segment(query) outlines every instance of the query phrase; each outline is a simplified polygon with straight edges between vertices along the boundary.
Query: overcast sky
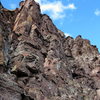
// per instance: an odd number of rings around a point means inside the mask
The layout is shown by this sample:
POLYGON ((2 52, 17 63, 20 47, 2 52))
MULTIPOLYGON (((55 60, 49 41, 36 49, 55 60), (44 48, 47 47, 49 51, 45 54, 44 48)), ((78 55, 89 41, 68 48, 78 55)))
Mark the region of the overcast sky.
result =
MULTIPOLYGON (((97 45, 100 51, 100 0, 34 0, 40 3, 41 7, 42 14, 43 13, 45 13, 49 15, 52 19, 55 25, 66 34, 67 37, 69 35, 75 38, 78 35, 82 35, 82 37, 90 40, 92 45, 97 45)), ((5 8, 12 9, 14 9, 19 6, 18 5, 21 0, 1 0, 2 3, 5 8)))

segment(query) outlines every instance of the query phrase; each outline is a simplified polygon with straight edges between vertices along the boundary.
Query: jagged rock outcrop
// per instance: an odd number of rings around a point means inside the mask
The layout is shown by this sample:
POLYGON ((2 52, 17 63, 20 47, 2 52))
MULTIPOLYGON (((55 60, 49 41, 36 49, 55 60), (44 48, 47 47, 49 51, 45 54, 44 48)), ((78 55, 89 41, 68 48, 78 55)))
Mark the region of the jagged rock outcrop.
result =
POLYGON ((51 19, 46 15, 41 13, 39 5, 33 0, 25 0, 27 1, 22 1, 20 4, 20 8, 11 11, 6 9, 2 7, 0 7, 0 100, 100 100, 100 74, 99 76, 100 68, 100 55, 96 46, 91 45, 89 40, 84 39, 83 40, 81 36, 76 37, 76 40, 71 37, 65 37, 63 32, 56 28, 51 19))

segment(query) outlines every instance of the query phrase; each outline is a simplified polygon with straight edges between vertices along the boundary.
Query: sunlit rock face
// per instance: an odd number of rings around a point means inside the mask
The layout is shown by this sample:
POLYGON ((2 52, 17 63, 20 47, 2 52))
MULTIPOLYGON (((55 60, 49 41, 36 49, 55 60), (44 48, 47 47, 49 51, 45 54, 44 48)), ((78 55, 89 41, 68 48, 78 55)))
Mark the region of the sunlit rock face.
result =
POLYGON ((89 40, 84 39, 83 40, 81 36, 79 36, 74 39, 71 37, 65 37, 64 33, 57 29, 48 15, 42 14, 39 5, 33 0, 27 0, 20 3, 20 7, 12 11, 5 9, 0 3, 0 100, 100 100, 100 56, 98 50, 95 46, 91 45, 89 40))

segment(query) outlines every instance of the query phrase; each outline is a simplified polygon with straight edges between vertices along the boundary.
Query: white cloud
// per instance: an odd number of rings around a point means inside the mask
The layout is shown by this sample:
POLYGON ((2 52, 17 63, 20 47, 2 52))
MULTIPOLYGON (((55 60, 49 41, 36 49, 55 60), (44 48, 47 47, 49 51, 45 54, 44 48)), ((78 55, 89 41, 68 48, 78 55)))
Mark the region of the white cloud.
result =
POLYGON ((65 35, 65 37, 71 36, 71 34, 69 33, 64 33, 65 35))
POLYGON ((63 18, 67 15, 63 12, 66 10, 72 10, 76 9, 75 5, 72 3, 73 4, 69 4, 65 6, 61 1, 57 1, 51 2, 47 0, 34 0, 37 2, 41 5, 41 10, 43 13, 48 12, 49 12, 49 13, 52 19, 53 17, 54 20, 57 19, 63 18))
POLYGON ((18 6, 15 4, 10 4, 10 8, 13 9, 14 9, 18 6))
POLYGON ((72 10, 76 9, 75 5, 73 4, 74 3, 70 4, 65 8, 70 9, 74 9, 72 10))
POLYGON ((100 16, 100 10, 96 9, 94 13, 96 16, 100 16))
POLYGON ((36 2, 41 3, 41 0, 35 0, 36 2))
POLYGON ((42 12, 49 11, 47 12, 51 13, 52 18, 55 19, 57 19, 62 18, 66 15, 63 13, 66 8, 60 1, 56 2, 55 2, 42 5, 41 8, 42 12))

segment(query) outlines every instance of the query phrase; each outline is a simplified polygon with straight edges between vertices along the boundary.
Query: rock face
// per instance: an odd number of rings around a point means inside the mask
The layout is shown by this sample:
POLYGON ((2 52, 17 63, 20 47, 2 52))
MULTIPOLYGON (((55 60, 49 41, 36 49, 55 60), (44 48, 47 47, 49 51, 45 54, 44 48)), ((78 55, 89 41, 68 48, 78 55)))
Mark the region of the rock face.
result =
POLYGON ((1 3, 0 6, 0 100, 100 100, 100 55, 96 46, 91 45, 89 40, 84 39, 83 40, 81 36, 78 36, 75 40, 71 37, 69 37, 65 38, 64 33, 57 29, 50 18, 46 15, 41 13, 39 5, 33 0, 27 0, 20 3, 20 7, 13 11, 8 10, 2 7, 1 3))

